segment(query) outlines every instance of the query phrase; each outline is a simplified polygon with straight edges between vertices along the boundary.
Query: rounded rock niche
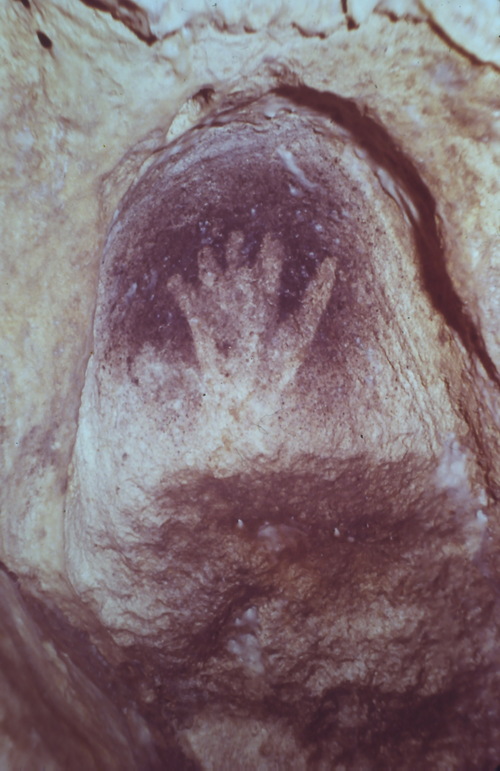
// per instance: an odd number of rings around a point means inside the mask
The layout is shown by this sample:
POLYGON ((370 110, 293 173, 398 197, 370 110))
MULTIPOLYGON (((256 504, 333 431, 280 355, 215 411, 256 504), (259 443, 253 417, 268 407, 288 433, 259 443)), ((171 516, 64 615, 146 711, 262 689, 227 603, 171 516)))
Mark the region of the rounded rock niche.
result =
POLYGON ((157 155, 123 199, 110 227, 102 259, 94 326, 94 343, 83 392, 65 524, 67 574, 82 603, 71 623, 85 625, 109 679, 134 702, 159 744, 173 731, 182 748, 178 767, 195 767, 202 754, 210 768, 416 768, 425 745, 427 767, 458 768, 465 747, 470 768, 481 766, 499 721, 490 695, 499 685, 492 650, 483 632, 494 609, 490 583, 470 560, 481 551, 485 525, 476 515, 482 494, 466 469, 455 438, 468 432, 449 385, 474 344, 471 325, 447 276, 434 202, 412 162, 392 142, 390 132, 343 98, 302 88, 284 88, 255 98, 241 94, 223 101, 157 155), (484 662, 472 681, 465 676, 463 660, 484 662), (432 656, 420 655, 424 645, 432 646, 432 656))

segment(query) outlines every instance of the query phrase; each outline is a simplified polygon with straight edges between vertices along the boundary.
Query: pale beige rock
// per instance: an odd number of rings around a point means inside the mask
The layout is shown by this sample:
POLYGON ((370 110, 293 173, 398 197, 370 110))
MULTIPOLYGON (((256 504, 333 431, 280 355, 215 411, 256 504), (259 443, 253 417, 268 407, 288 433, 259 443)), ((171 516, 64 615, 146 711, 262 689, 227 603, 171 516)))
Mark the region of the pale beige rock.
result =
MULTIPOLYGON (((4 765, 11 769, 43 761, 48 768, 204 767, 285 768, 340 768, 483 768, 497 765, 498 623, 499 359, 498 43, 494 3, 347 3, 347 15, 360 26, 347 29, 341 5, 321 4, 219 3, 216 12, 199 3, 112 5, 113 15, 61 0, 41 6, 14 2, 1 8, 3 99, 1 394, 2 466, 0 541, 2 561, 19 576, 24 592, 51 606, 43 615, 2 577, 4 624, 1 653, 6 675, 0 687, 10 712, 2 713, 4 765), (338 522, 314 512, 314 485, 305 502, 296 479, 288 479, 283 493, 270 486, 252 489, 261 510, 269 500, 306 509, 318 530, 259 515, 246 502, 248 486, 228 485, 227 530, 216 528, 208 513, 222 510, 216 483, 204 509, 193 515, 202 487, 190 476, 191 493, 176 504, 185 521, 178 534, 170 517, 169 548, 159 555, 151 546, 157 536, 160 459, 148 446, 136 470, 120 466, 121 444, 130 441, 130 426, 112 421, 132 392, 129 384, 108 380, 102 406, 88 398, 98 354, 92 332, 101 254, 109 225, 123 195, 167 145, 241 89, 254 97, 282 85, 300 85, 349 99, 388 134, 413 165, 435 202, 448 276, 479 336, 468 341, 439 316, 420 288, 413 262, 384 261, 386 245, 373 248, 377 279, 387 286, 392 323, 381 327, 382 350, 402 368, 397 376, 382 368, 384 388, 398 394, 398 409, 378 420, 366 413, 371 463, 356 467, 367 487, 361 488, 347 465, 343 472, 350 489, 334 488, 343 515, 338 522), (353 519, 347 509, 361 509, 364 495, 393 510, 384 520, 353 519), (22 667, 29 660, 36 688, 47 689, 47 668, 54 686, 49 699, 34 699, 22 667), (56 747, 50 715, 68 714, 68 728, 56 747), (419 461, 402 472, 401 459, 410 445, 418 445, 419 461), (110 482, 122 475, 123 495, 114 497, 110 482), (86 761, 76 760, 82 744, 95 744, 86 761), (384 459, 393 465, 378 481, 374 471, 384 459), (419 516, 402 527, 412 499, 419 516), (145 484, 136 501, 127 496, 137 481, 145 484), (412 391, 419 408, 400 407, 412 391), (246 508, 244 517, 230 510, 235 499, 246 508), (133 530, 138 508, 144 515, 143 529, 133 530), (49 37, 53 46, 39 44, 37 30, 49 37), (424 21, 429 15, 444 35, 439 35, 424 21), (31 731, 29 744, 20 738, 23 725, 31 731), (100 484, 92 487, 92 462, 100 484)), ((378 206, 394 241, 410 256, 404 197, 377 166, 358 174, 366 189, 385 191, 378 206)), ((247 472, 215 447, 209 473, 247 472)), ((231 442, 256 447, 246 418, 230 432, 231 442)), ((207 468, 198 444, 202 423, 192 437, 195 473, 207 468)), ((339 430, 345 463, 354 437, 339 430)), ((232 393, 228 388, 211 409, 223 410, 232 393)), ((139 434, 130 459, 140 460, 139 434)), ((136 418, 145 405, 128 401, 136 418)), ((352 389, 352 404, 361 403, 361 390, 352 389)), ((287 448, 272 425, 273 443, 287 448)), ((318 453, 316 426, 309 447, 318 453)), ((236 282, 221 297, 230 301, 236 282)))

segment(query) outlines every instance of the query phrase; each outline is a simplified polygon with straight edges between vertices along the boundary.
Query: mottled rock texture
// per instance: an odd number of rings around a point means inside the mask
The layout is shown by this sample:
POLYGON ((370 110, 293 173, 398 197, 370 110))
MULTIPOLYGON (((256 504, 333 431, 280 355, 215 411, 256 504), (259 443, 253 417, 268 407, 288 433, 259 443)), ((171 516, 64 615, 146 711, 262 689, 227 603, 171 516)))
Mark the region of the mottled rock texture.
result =
POLYGON ((5 8, 7 95, 4 126, 6 156, 3 257, 6 296, 2 360, 1 661, 1 759, 5 768, 88 769, 494 769, 500 762, 499 586, 498 273, 494 250, 498 240, 498 75, 490 24, 462 4, 454 14, 411 4, 342 3, 329 17, 318 2, 305 25, 302 9, 285 3, 274 15, 258 3, 212 11, 128 3, 49 4, 42 10, 26 1, 5 8))

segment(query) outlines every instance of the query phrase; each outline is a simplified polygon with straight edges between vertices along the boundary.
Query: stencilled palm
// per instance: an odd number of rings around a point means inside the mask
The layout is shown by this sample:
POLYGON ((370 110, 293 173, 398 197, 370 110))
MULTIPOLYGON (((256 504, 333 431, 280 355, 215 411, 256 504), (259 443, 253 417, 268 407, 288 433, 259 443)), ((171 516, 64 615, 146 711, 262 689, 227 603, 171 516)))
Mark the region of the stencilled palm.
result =
POLYGON ((175 274, 169 281, 168 286, 189 323, 201 372, 202 384, 206 395, 223 399, 227 411, 237 402, 239 411, 256 398, 269 404, 271 397, 275 399, 292 380, 306 355, 330 296, 335 276, 334 260, 329 257, 324 260, 309 283, 297 311, 280 322, 279 317, 280 282, 283 263, 283 246, 276 240, 266 236, 254 266, 240 265, 242 236, 234 233, 226 251, 227 267, 224 271, 217 262, 210 248, 203 249, 198 256, 199 283, 191 285, 175 274))

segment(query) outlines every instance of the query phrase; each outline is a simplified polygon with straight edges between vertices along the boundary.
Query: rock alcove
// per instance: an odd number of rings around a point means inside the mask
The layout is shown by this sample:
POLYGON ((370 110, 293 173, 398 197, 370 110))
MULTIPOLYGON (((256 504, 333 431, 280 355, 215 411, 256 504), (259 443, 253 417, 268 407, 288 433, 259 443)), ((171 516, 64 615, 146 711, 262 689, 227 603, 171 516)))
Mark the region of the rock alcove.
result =
POLYGON ((65 533, 68 575, 77 595, 86 599, 71 622, 93 630, 92 640, 158 738, 173 727, 188 758, 204 752, 207 736, 222 733, 224 763, 235 763, 243 751, 250 765, 294 756, 298 766, 362 768, 376 752, 382 766, 418 763, 422 746, 415 743, 415 724, 431 758, 458 757, 466 743, 474 758, 477 724, 463 725, 464 704, 482 718, 484 735, 496 732, 490 693, 497 688, 495 659, 482 631, 494 612, 492 585, 474 561, 467 587, 452 581, 483 549, 486 518, 478 515, 485 490, 466 470, 456 437, 467 431, 463 416, 449 397, 447 382, 469 355, 486 357, 446 273, 432 197, 409 160, 394 150, 388 131, 362 116, 346 99, 292 87, 249 99, 240 94, 220 105, 158 155, 126 195, 114 217, 104 249, 94 327, 94 344, 83 393, 65 533), (485 663, 473 686, 463 680, 463 647, 485 663), (245 726, 252 725, 265 739, 259 749, 250 750, 245 726), (421 660, 418 653, 430 638, 434 656, 421 660))

